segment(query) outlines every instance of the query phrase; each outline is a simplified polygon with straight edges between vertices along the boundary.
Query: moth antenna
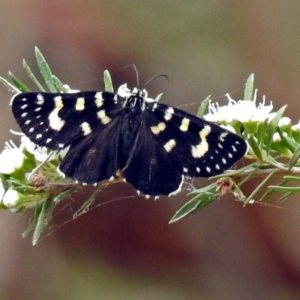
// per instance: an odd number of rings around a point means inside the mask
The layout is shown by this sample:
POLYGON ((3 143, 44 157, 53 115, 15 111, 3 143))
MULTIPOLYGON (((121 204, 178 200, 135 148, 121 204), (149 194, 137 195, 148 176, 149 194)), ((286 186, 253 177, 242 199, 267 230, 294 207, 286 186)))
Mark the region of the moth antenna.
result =
POLYGON ((169 77, 165 74, 160 74, 156 75, 148 80, 144 85, 143 88, 143 90, 146 86, 148 84, 155 79, 161 77, 165 77, 169 82, 169 77))
POLYGON ((135 86, 139 87, 139 76, 137 68, 135 64, 130 64, 126 66, 125 65, 124 69, 129 67, 133 67, 135 71, 137 83, 137 85, 135 86))

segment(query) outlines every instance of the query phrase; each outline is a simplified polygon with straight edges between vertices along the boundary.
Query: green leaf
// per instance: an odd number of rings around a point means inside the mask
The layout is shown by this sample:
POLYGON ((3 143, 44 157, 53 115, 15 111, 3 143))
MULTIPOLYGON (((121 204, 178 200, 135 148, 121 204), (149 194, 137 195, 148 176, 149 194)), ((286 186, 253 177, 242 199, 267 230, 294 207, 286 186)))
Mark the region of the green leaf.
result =
POLYGON ((79 209, 74 213, 73 217, 74 219, 87 212, 92 204, 93 204, 96 199, 97 195, 110 183, 106 182, 103 182, 105 183, 101 183, 100 185, 90 197, 87 201, 85 201, 79 209))
POLYGON ((34 229, 32 243, 34 245, 36 245, 39 239, 41 234, 44 230, 48 223, 51 217, 52 211, 54 207, 54 202, 52 197, 50 197, 45 201, 44 201, 42 205, 36 220, 36 224, 34 229))
POLYGON ((219 194, 216 190, 216 185, 215 183, 205 187, 207 191, 209 186, 210 191, 204 192, 203 192, 199 194, 189 201, 178 210, 169 222, 169 223, 173 223, 178 221, 183 218, 188 216, 193 213, 203 208, 213 202, 219 194))
POLYGON ((254 83, 254 74, 252 73, 248 78, 246 82, 244 94, 244 100, 253 100, 254 83))
POLYGON ((251 135, 250 135, 248 139, 248 142, 255 155, 258 159, 258 160, 263 161, 263 156, 261 151, 255 138, 251 135))
POLYGON ((300 178, 296 176, 289 175, 285 175, 287 176, 282 177, 288 181, 289 180, 295 181, 299 182, 300 180, 300 178))
POLYGON ((277 200, 277 202, 281 202, 285 201, 288 197, 292 195, 292 194, 293 193, 289 192, 285 194, 277 200))
POLYGON ((282 186, 278 186, 270 185, 272 186, 268 186, 268 188, 276 191, 288 192, 292 193, 296 193, 300 192, 300 186, 296 187, 290 187, 282 186))
POLYGON ((289 164, 289 171, 292 167, 296 166, 295 165, 298 161, 300 157, 300 145, 299 145, 293 154, 290 160, 288 166, 289 164))
POLYGON ((253 198, 254 200, 254 197, 262 188, 266 183, 277 171, 277 169, 275 169, 267 175, 255 188, 252 192, 247 198, 245 201, 245 204, 249 203, 253 198))
POLYGON ((30 89, 17 78, 12 72, 8 72, 8 74, 10 78, 13 83, 22 93, 26 92, 30 92, 30 89))
POLYGON ((297 143, 292 139, 287 136, 285 136, 280 128, 278 128, 278 132, 280 136, 282 143, 283 141, 284 146, 286 146, 293 154, 299 146, 299 144, 297 143))
POLYGON ((104 79, 105 91, 113 93, 114 91, 114 90, 110 74, 108 70, 105 70, 104 73, 104 79))
POLYGON ((266 154, 269 155, 269 152, 271 147, 273 136, 277 131, 278 124, 283 115, 284 112, 287 106, 288 105, 285 105, 279 109, 276 115, 271 121, 269 124, 268 133, 267 131, 266 139, 266 143, 265 141, 266 147, 266 154))
POLYGON ((17 93, 20 93, 21 91, 11 83, 2 77, 0 77, 0 81, 10 90, 17 93))
POLYGON ((68 91, 62 82, 54 75, 51 77, 53 78, 53 82, 55 86, 57 92, 60 93, 67 93, 68 91))
POLYGON ((208 96, 202 101, 197 113, 197 117, 201 118, 203 117, 207 110, 208 104, 209 106, 209 101, 211 96, 210 95, 208 96))
POLYGON ((39 91, 44 92, 45 92, 45 91, 44 87, 43 87, 35 76, 26 62, 24 58, 23 63, 23 67, 25 70, 25 71, 29 77, 37 87, 39 91))
POLYGON ((70 188, 65 191, 61 192, 56 196, 54 197, 53 202, 56 204, 62 200, 66 199, 67 198, 73 194, 75 192, 76 188, 70 188))
POLYGON ((267 135, 267 129, 269 124, 268 123, 268 119, 265 120, 265 121, 261 123, 261 122, 258 123, 257 132, 256 137, 257 135, 257 139, 259 146, 262 146, 264 143, 265 139, 267 135))
POLYGON ((39 67, 41 73, 49 89, 52 93, 54 93, 56 92, 56 88, 53 79, 53 75, 49 66, 44 57, 40 51, 36 46, 35 48, 35 52, 37 63, 39 67))

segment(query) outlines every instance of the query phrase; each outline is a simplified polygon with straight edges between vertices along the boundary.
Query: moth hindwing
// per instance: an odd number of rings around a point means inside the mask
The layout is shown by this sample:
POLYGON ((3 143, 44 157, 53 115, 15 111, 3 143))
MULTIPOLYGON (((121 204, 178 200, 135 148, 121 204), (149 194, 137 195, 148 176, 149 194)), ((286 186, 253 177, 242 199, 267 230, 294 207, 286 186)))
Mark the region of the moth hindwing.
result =
POLYGON ((116 94, 108 92, 82 92, 61 94, 49 93, 22 93, 15 96, 12 101, 12 111, 23 132, 33 143, 55 150, 69 146, 69 150, 59 166, 60 171, 72 179, 82 183, 93 184, 105 180, 116 178, 120 175, 138 191, 147 196, 171 195, 180 191, 185 176, 192 177, 208 177, 222 173, 231 166, 244 155, 247 149, 246 142, 239 136, 217 125, 198 118, 188 113, 170 106, 165 105, 147 97, 146 91, 135 89, 131 92, 122 86, 116 94))

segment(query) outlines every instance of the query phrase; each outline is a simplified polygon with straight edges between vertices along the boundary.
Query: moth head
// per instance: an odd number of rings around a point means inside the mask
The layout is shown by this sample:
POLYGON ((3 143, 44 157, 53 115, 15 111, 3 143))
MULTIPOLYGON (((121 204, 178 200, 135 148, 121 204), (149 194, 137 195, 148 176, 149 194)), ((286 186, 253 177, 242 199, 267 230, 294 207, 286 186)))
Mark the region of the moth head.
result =
POLYGON ((126 99, 126 100, 131 97, 138 97, 143 98, 145 102, 155 102, 155 100, 151 98, 148 98, 148 92, 144 89, 142 90, 137 88, 133 88, 132 92, 127 86, 127 84, 124 84, 120 86, 117 92, 117 94, 121 97, 126 99))

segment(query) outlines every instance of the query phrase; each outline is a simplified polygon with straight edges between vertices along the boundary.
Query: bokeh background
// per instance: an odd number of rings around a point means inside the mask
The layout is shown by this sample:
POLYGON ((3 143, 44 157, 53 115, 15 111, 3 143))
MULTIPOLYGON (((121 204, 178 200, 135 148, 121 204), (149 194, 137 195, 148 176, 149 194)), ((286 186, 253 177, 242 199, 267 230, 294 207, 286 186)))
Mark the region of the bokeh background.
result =
MULTIPOLYGON (((130 187, 120 184, 105 191, 98 198, 99 203, 110 201, 105 205, 101 205, 77 219, 72 220, 70 206, 58 213, 50 235, 44 237, 37 246, 32 247, 30 237, 22 238, 21 234, 26 228, 29 215, 18 215, 2 210, 0 217, 0 299, 44 300, 53 299, 226 299, 300 299, 300 218, 299 197, 292 198, 278 207, 275 196, 268 206, 256 204, 245 208, 231 197, 223 198, 191 217, 171 225, 167 224, 174 213, 186 200, 185 194, 154 202, 138 197, 109 201, 136 194, 130 187)), ((104 69, 110 70, 115 86, 127 82, 132 87, 137 83, 132 69, 122 69, 131 62, 137 65, 142 83, 157 74, 166 73, 171 81, 160 78, 149 84, 147 90, 153 96, 163 92, 163 101, 195 113, 201 101, 208 95, 225 102, 224 94, 228 92, 236 99, 242 96, 245 81, 250 73, 254 73, 260 98, 264 93, 277 109, 284 104, 288 104, 287 114, 297 123, 299 118, 300 80, 300 1, 260 0, 140 1, 118 0, 114 1, 78 0, 68 1, 0 0, 0 75, 5 76, 9 70, 26 82, 27 78, 22 68, 23 57, 35 69, 34 46, 38 46, 50 64, 55 75, 75 89, 88 90, 99 90, 103 89, 102 74, 104 69)), ((8 105, 11 95, 5 87, 0 87, 1 100, 0 123, 1 148, 5 141, 13 138, 8 129, 17 129, 8 105)), ((74 202, 84 200, 90 191, 83 191, 74 202)))

